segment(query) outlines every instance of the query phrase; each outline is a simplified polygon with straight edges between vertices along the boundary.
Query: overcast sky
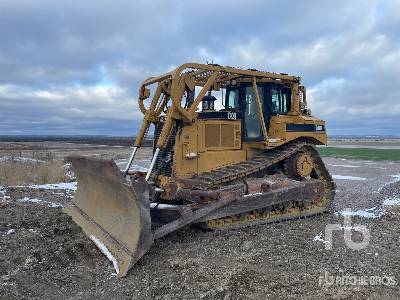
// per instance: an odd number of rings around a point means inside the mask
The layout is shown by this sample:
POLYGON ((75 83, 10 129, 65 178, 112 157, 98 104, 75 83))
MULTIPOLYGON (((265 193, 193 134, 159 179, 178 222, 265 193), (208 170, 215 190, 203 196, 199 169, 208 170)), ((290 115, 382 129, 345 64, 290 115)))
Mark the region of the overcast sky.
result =
POLYGON ((232 1, 132 1, 70 0, 66 1, 0 0, 0 134, 57 134, 134 135, 140 124, 142 117, 137 108, 137 92, 139 84, 147 77, 159 74, 185 62, 214 62, 220 64, 300 75, 308 90, 310 104, 313 114, 326 120, 329 134, 377 134, 400 135, 400 0, 372 1, 365 0, 341 1, 232 1))

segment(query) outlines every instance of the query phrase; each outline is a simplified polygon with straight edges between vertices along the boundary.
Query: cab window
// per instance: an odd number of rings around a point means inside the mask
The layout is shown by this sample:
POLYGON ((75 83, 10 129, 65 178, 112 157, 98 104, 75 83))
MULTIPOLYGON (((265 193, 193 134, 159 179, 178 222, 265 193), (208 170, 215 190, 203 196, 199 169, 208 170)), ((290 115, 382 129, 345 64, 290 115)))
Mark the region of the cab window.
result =
POLYGON ((230 108, 238 108, 239 104, 238 103, 239 94, 239 90, 234 88, 229 88, 231 89, 227 89, 226 102, 225 108, 229 109, 230 108))
POLYGON ((281 86, 274 86, 276 87, 271 87, 270 91, 271 107, 271 111, 273 115, 282 114, 286 114, 290 111, 291 97, 291 93, 289 88, 281 86))

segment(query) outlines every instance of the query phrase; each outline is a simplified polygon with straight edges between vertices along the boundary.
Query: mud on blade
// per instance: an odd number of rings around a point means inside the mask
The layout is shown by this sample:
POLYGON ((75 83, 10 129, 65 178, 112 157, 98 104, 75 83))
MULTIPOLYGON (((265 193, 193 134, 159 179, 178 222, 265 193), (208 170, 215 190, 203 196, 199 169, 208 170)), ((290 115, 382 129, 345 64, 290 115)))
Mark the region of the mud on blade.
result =
POLYGON ((64 210, 83 230, 87 235, 112 262, 119 277, 125 276, 130 267, 134 265, 144 253, 148 251, 154 241, 151 231, 151 223, 149 207, 148 184, 144 179, 138 179, 132 183, 128 183, 113 160, 108 160, 76 156, 66 158, 72 165, 78 179, 78 188, 73 200, 64 210))

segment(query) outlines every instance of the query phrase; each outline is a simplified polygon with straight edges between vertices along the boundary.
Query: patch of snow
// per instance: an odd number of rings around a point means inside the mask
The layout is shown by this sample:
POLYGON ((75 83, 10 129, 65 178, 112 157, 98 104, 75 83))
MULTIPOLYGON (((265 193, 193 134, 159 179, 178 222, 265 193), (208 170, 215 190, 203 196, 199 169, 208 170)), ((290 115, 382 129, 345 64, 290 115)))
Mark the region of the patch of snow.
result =
POLYGON ((350 180, 363 181, 368 179, 364 177, 351 176, 339 175, 332 175, 333 179, 344 180, 350 180))
POLYGON ((24 197, 23 199, 19 199, 17 200, 18 202, 29 203, 33 203, 42 205, 46 205, 51 208, 61 208, 64 206, 60 204, 47 201, 34 198, 32 198, 24 197))
POLYGON ((393 206, 400 205, 400 198, 396 197, 397 198, 386 198, 383 203, 383 206, 393 206))
POLYGON ((48 205, 47 206, 51 208, 63 208, 63 205, 61 204, 49 202, 48 201, 48 205))
POLYGON ((9 229, 6 233, 6 235, 9 235, 15 233, 15 229, 9 229))
POLYGON ((154 203, 150 203, 150 208, 154 208, 156 207, 160 209, 167 208, 172 208, 177 207, 177 205, 163 204, 154 203))
POLYGON ((374 193, 379 193, 383 190, 382 189, 389 185, 397 182, 400 181, 400 174, 398 175, 391 175, 389 176, 395 179, 392 180, 387 182, 380 186, 376 192, 374 193))
POLYGON ((351 168, 359 168, 360 166, 351 165, 341 164, 329 164, 327 165, 336 167, 351 168))
POLYGON ((2 282, 2 285, 5 286, 13 286, 16 284, 13 282, 9 282, 5 281, 7 282, 2 282))
POLYGON ((321 232, 315 236, 313 240, 313 241, 318 242, 323 242, 325 244, 329 244, 330 242, 323 239, 322 236, 322 232, 321 232))
POLYGON ((374 208, 369 209, 353 211, 341 211, 336 213, 337 215, 346 216, 356 216, 366 218, 380 218, 378 217, 382 216, 383 212, 376 210, 375 206, 374 208))
POLYGON ((16 201, 27 203, 28 202, 32 203, 36 203, 40 204, 44 201, 35 198, 31 199, 27 197, 22 198, 24 199, 20 199, 16 201))
POLYGON ((27 259, 26 257, 23 267, 25 269, 31 269, 32 265, 36 262, 37 262, 37 259, 34 257, 28 257, 27 259))
POLYGON ((132 164, 130 168, 130 170, 132 170, 142 172, 147 172, 148 170, 148 168, 140 165, 134 164, 132 164))
POLYGON ((53 192, 54 195, 65 195, 65 193, 61 192, 53 192))
POLYGON ((117 261, 112 254, 108 249, 96 236, 92 235, 89 237, 96 245, 100 250, 113 264, 115 270, 118 275, 119 273, 119 266, 117 261))
POLYGON ((393 182, 400 181, 400 174, 397 175, 390 175, 390 177, 394 178, 395 181, 393 182))
POLYGON ((28 162, 41 163, 45 163, 45 161, 32 158, 26 157, 18 157, 6 156, 4 157, 0 157, 0 162, 5 162, 9 161, 16 162, 23 162, 21 163, 28 162))
POLYGON ((5 201, 7 196, 5 195, 6 191, 3 186, 0 185, 0 199, 1 201, 5 201))
POLYGON ((382 206, 381 208, 373 207, 368 209, 353 211, 342 211, 334 213, 337 215, 346 216, 356 216, 366 218, 379 218, 386 214, 387 211, 390 207, 400 205, 400 200, 399 196, 394 198, 387 198, 383 201, 382 206))
POLYGON ((72 169, 72 167, 71 163, 67 163, 63 165, 64 170, 65 174, 65 175, 69 180, 74 181, 76 180, 76 177, 72 169))
POLYGON ((57 190, 55 189, 64 190, 69 190, 76 191, 77 189, 77 182, 66 182, 68 183, 63 182, 62 183, 50 184, 35 185, 23 186, 18 186, 21 187, 26 187, 36 189, 40 189, 57 190))
MULTIPOLYGON (((147 172, 150 164, 150 160, 136 160, 138 161, 134 161, 131 165, 130 170, 135 171, 143 172, 147 172)), ((116 160, 115 162, 120 169, 123 170, 125 169, 128 161, 129 160, 123 159, 119 160, 116 160)))
MULTIPOLYGON (((130 169, 132 171, 147 172, 148 168, 142 165, 140 165, 132 163, 130 169)), ((117 166, 121 169, 119 170, 124 170, 126 168, 127 162, 121 161, 120 162, 116 162, 117 166)))
POLYGON ((248 194, 244 195, 245 199, 247 197, 258 195, 262 195, 264 193, 259 192, 258 193, 248 194))

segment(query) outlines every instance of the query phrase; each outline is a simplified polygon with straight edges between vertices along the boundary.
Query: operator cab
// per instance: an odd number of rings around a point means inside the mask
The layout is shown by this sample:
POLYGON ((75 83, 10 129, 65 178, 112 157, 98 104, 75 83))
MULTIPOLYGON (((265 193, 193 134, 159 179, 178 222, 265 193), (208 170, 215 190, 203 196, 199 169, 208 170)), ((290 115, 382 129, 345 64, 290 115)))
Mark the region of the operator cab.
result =
MULTIPOLYGON (((243 139, 247 141, 263 141, 263 136, 257 106, 256 97, 251 83, 239 83, 241 84, 228 86, 226 90, 225 105, 225 110, 237 112, 242 116, 243 139)), ((291 104, 291 89, 282 84, 270 83, 258 83, 257 86, 266 127, 268 131, 270 124, 271 117, 275 115, 285 115, 290 112, 291 104)))

